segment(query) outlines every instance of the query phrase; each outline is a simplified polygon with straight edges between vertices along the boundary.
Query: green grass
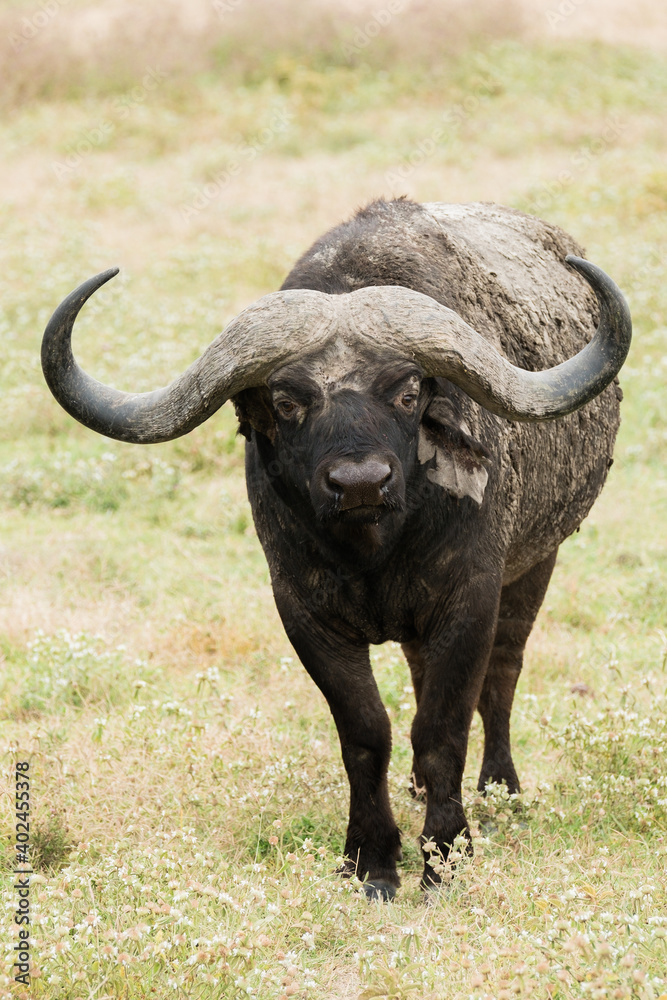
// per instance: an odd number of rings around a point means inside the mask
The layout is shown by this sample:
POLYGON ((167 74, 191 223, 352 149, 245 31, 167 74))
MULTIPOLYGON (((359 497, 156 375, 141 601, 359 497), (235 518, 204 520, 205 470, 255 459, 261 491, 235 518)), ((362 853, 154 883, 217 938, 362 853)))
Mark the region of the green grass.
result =
MULTIPOLYGON (((620 47, 499 39, 418 66, 329 55, 265 51, 255 67, 227 52, 200 74, 173 74, 124 117, 114 101, 132 91, 132 80, 109 76, 75 100, 59 83, 0 123, 4 199, 0 205, 0 362, 4 407, 0 439, 1 644, 0 729, 4 757, 0 852, 5 870, 13 861, 13 764, 30 760, 36 876, 32 886, 33 997, 364 998, 633 997, 654 1000, 667 994, 667 711, 667 298, 663 270, 666 224, 667 76, 663 56, 620 47), (424 906, 417 888, 422 807, 407 795, 413 703, 407 666, 393 644, 372 650, 376 675, 394 727, 391 797, 404 838, 403 886, 394 905, 369 905, 334 873, 346 823, 347 786, 329 710, 293 655, 280 625, 245 495, 242 444, 229 406, 184 439, 149 449, 106 441, 74 424, 48 395, 38 366, 40 331, 61 298, 88 275, 119 262, 122 275, 92 298, 77 323, 76 354, 94 376, 136 392, 164 384, 187 365, 241 306, 279 285, 291 262, 314 238, 374 196, 394 193, 426 200, 495 200, 533 211, 567 228, 627 292, 636 336, 624 373, 623 423, 608 486, 581 531, 565 544, 530 646, 513 713, 513 746, 525 794, 510 802, 499 788, 483 802, 475 791, 482 736, 478 719, 473 726, 464 787, 477 849, 433 906, 424 906), (182 212, 229 164, 241 144, 258 146, 244 173, 229 180, 189 219, 182 212), (114 128, 60 180, 53 169, 84 135, 108 120, 114 128), (278 108, 289 114, 290 126, 262 144, 260 134, 278 108), (432 153, 412 156, 452 112, 432 153)), ((3 887, 8 961, 15 891, 8 873, 3 887)), ((6 966, 0 997, 20 995, 6 966)))

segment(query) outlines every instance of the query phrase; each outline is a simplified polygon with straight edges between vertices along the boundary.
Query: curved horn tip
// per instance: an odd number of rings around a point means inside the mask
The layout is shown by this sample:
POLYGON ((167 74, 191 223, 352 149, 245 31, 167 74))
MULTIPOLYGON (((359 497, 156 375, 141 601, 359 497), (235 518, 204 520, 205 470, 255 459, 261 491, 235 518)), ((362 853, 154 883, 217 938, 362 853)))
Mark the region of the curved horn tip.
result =
POLYGON ((564 262, 571 266, 576 270, 581 271, 585 269, 580 266, 589 264, 589 262, 583 258, 577 256, 572 254, 565 255, 564 262))
POLYGON ((604 281, 605 284, 612 284, 611 279, 600 267, 585 259, 571 254, 567 254, 563 261, 585 277, 591 276, 599 281, 604 281))
POLYGON ((118 274, 120 269, 114 266, 87 279, 78 285, 69 295, 64 298, 52 316, 50 323, 61 318, 63 313, 67 314, 74 305, 76 309, 76 315, 88 299, 103 285, 118 274))
POLYGON ((567 255, 564 262, 572 267, 583 276, 592 288, 601 303, 604 297, 607 301, 608 306, 619 312, 618 320, 628 325, 628 329, 625 335, 629 346, 631 331, 631 319, 628 305, 623 294, 610 276, 597 265, 589 261, 574 255, 567 255))
POLYGON ((119 267, 113 267, 99 273, 90 279, 88 280, 92 283, 93 281, 98 289, 101 286, 119 273, 120 269, 119 267))
POLYGON ((99 288, 119 273, 120 267, 114 267, 108 269, 93 276, 85 281, 75 290, 74 294, 89 288, 92 289, 91 293, 99 288))

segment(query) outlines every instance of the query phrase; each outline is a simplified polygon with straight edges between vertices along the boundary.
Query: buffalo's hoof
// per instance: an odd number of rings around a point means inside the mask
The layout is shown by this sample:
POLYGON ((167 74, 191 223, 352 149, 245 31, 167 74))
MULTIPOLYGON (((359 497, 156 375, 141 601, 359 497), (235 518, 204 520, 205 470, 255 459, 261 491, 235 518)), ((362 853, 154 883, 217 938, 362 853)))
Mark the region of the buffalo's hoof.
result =
POLYGON ((368 900, 386 902, 393 900, 396 895, 396 887, 386 880, 379 879, 363 883, 363 891, 368 900))

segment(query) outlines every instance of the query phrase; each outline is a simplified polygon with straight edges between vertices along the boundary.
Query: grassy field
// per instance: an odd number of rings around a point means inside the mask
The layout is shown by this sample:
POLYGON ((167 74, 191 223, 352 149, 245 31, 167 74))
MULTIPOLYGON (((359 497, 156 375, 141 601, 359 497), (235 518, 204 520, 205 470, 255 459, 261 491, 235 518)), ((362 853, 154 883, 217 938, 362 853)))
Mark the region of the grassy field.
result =
MULTIPOLYGON (((667 997, 667 288, 663 262, 667 240, 667 67, 660 51, 523 34, 517 18, 481 37, 462 28, 443 54, 423 30, 411 37, 405 10, 376 35, 350 22, 327 44, 323 25, 312 50, 270 42, 271 25, 198 52, 186 47, 190 65, 159 55, 159 43, 97 65, 49 63, 48 35, 63 12, 26 40, 0 123, 0 335, 4 415, 0 429, 0 620, 4 957, 0 998, 306 998, 635 998, 667 997), (75 349, 84 367, 100 379, 137 392, 163 384, 184 368, 242 306, 278 286, 293 260, 322 232, 380 194, 446 201, 493 200, 540 215, 568 229, 628 294, 637 333, 624 375, 623 423, 609 485, 580 532, 562 547, 555 576, 530 644, 512 718, 515 759, 524 789, 520 802, 508 802, 499 788, 483 802, 474 792, 481 753, 481 724, 474 723, 464 787, 477 848, 435 904, 426 908, 417 889, 422 808, 407 793, 414 698, 400 648, 388 645, 372 653, 393 726, 392 799, 404 839, 403 885, 394 904, 369 904, 334 874, 346 824, 347 784, 328 708, 293 655, 280 625, 245 495, 242 449, 230 405, 181 441, 143 448, 107 441, 75 424, 48 395, 39 369, 39 342, 46 320, 61 298, 87 276, 118 263, 122 274, 92 299, 78 322, 75 349), (30 761, 33 846, 31 992, 14 982, 14 762, 30 761)), ((15 23, 39 9, 13 4, 15 23)))

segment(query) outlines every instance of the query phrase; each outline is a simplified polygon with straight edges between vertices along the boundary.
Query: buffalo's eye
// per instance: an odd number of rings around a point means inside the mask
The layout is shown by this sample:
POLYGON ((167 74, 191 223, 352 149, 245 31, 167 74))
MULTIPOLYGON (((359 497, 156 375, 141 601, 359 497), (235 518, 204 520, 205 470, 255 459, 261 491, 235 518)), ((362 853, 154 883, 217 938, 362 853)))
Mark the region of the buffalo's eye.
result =
POLYGON ((294 415, 298 409, 298 403, 288 399, 283 399, 276 404, 276 409, 281 417, 288 418, 294 415))
POLYGON ((398 398, 397 402, 402 408, 410 412, 413 412, 416 406, 419 393, 415 390, 409 390, 402 393, 398 398))

